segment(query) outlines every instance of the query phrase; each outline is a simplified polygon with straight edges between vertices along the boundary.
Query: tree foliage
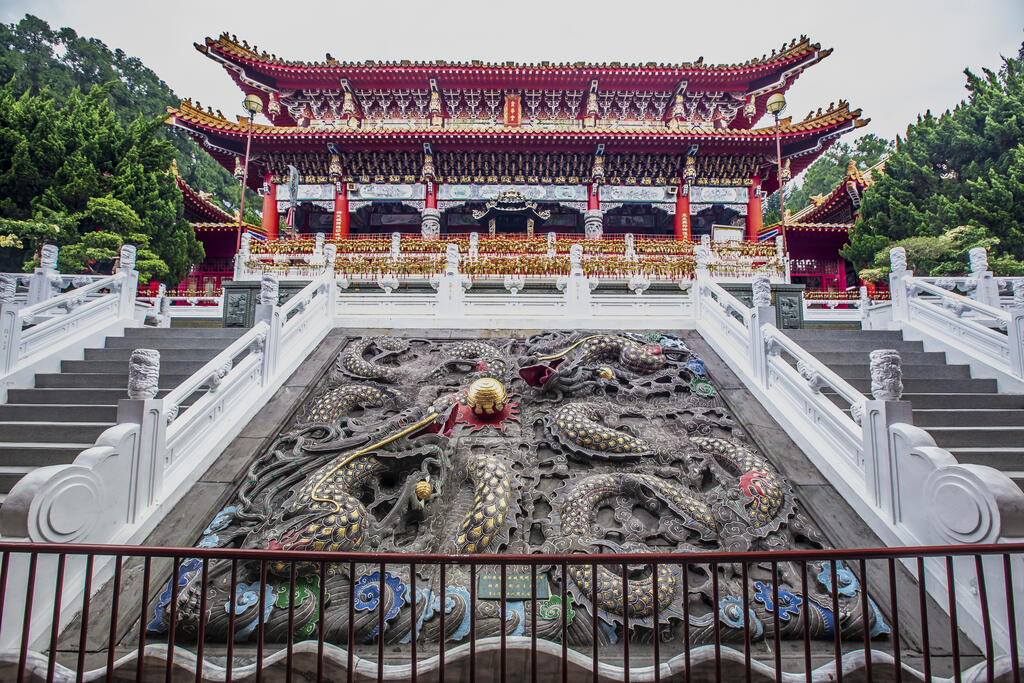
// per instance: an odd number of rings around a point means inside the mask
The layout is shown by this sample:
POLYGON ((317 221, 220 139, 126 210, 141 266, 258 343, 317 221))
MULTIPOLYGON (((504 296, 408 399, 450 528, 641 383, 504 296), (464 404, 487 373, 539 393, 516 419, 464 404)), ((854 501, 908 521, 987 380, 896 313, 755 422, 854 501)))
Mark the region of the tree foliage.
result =
MULTIPOLYGON (((968 97, 955 108, 937 117, 926 111, 897 142, 896 149, 887 162, 885 174, 866 191, 850 244, 840 253, 859 267, 871 264, 881 248, 911 238, 924 237, 937 238, 962 225, 985 230, 989 238, 997 240, 1008 262, 1024 260, 1024 46, 1015 58, 1005 58, 999 71, 985 70, 980 76, 966 70, 968 97)), ((960 272, 967 266, 965 262, 959 263, 960 272)))
POLYGON ((861 278, 868 281, 877 282, 887 279, 890 269, 889 249, 893 247, 902 247, 906 250, 908 268, 918 274, 933 276, 946 276, 963 275, 968 269, 969 259, 968 252, 974 247, 982 247, 988 250, 989 269, 997 276, 1011 276, 1024 274, 1024 264, 1000 248, 1000 240, 992 235, 986 228, 974 226, 958 226, 938 236, 921 235, 910 237, 891 243, 887 240, 876 252, 868 268, 862 269, 859 274, 861 278))
MULTIPOLYGON (((163 117, 167 106, 177 106, 180 100, 165 82, 137 58, 129 56, 119 49, 112 50, 99 39, 81 37, 71 28, 52 29, 46 21, 27 13, 19 23, 0 24, 0 43, 7 48, 0 52, 0 83, 12 83, 14 92, 40 94, 44 88, 60 101, 77 89, 87 93, 93 86, 106 85, 110 106, 120 120, 127 123, 141 117, 149 118, 163 117)), ((158 135, 170 141, 174 148, 179 170, 184 180, 195 188, 212 193, 216 201, 229 212, 237 210, 240 185, 234 177, 182 132, 162 126, 158 135)), ((259 223, 258 200, 253 192, 247 198, 246 220, 259 223)))
POLYGON ((0 89, 0 216, 6 219, 0 228, 21 245, 23 258, 38 248, 40 237, 50 238, 62 247, 63 266, 70 272, 99 271, 112 263, 108 253, 127 241, 145 251, 141 260, 147 263, 147 275, 175 285, 204 254, 189 224, 183 220, 182 197, 170 169, 175 150, 162 134, 161 120, 140 118, 124 124, 108 104, 109 86, 95 86, 85 95, 75 89, 59 102, 47 89, 36 95, 25 92, 19 96, 13 82, 0 89))

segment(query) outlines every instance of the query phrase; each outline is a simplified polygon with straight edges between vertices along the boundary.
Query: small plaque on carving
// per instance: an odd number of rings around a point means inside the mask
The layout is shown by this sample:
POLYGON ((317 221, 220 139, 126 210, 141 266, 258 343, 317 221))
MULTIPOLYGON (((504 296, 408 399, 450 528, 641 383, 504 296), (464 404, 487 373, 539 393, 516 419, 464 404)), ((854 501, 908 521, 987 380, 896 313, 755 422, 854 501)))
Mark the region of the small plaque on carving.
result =
MULTIPOLYGON (((527 573, 506 573, 506 599, 513 600, 531 599, 531 575, 527 573)), ((481 574, 478 579, 478 595, 480 599, 501 600, 501 576, 500 571, 492 574, 481 574)), ((546 599, 551 595, 547 577, 538 574, 536 586, 536 599, 546 599)))

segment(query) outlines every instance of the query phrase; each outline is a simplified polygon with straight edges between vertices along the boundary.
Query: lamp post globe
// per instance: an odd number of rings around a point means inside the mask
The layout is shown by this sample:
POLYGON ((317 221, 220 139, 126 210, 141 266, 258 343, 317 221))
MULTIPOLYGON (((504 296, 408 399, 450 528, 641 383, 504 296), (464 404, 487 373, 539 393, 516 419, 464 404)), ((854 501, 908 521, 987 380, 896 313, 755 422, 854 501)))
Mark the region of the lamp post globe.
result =
POLYGON ((250 94, 245 97, 243 104, 245 109, 254 115, 261 113, 263 106, 262 100, 256 94, 250 94))
POLYGON ((253 117, 262 112, 263 108, 262 100, 256 94, 248 94, 243 101, 243 106, 250 114, 248 124, 248 131, 244 159, 244 166, 238 216, 238 222, 236 234, 236 254, 240 247, 241 236, 243 229, 243 219, 245 204, 245 191, 247 184, 248 169, 253 125, 253 117))
POLYGON ((786 108, 787 104, 785 97, 782 93, 773 93, 767 100, 765 106, 767 111, 773 114, 777 118, 780 113, 786 108))

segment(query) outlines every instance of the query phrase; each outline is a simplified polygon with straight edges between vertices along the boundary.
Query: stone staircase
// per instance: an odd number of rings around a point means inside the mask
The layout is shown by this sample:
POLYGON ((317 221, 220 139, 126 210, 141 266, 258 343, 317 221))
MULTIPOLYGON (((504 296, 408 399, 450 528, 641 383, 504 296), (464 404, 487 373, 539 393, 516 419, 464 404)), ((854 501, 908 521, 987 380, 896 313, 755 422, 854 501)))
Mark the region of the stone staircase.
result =
POLYGON ((128 328, 123 337, 107 337, 103 348, 86 348, 83 360, 62 361, 61 373, 35 374, 34 388, 8 390, 8 403, 0 405, 0 503, 16 482, 33 469, 44 466, 71 463, 81 450, 91 446, 103 431, 115 424, 118 400, 127 398, 128 362, 131 352, 138 348, 152 348, 161 351, 160 396, 191 375, 247 330, 241 329, 199 328, 128 328))
POLYGON ((983 464, 1003 471, 1024 490, 1024 394, 998 394, 995 379, 972 379, 968 365, 949 365, 943 353, 925 352, 920 341, 904 341, 900 331, 892 331, 802 329, 784 331, 787 335, 865 395, 870 395, 869 351, 889 347, 899 351, 902 358, 904 392, 903 399, 912 402, 914 424, 930 433, 938 445, 950 451, 960 463, 983 464))

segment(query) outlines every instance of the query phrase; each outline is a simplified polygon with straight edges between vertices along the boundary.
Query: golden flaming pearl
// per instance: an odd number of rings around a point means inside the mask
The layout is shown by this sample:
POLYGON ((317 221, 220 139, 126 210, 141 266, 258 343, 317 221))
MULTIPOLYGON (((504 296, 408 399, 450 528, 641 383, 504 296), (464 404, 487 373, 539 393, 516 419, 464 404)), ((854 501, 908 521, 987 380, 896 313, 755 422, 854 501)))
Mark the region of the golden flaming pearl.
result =
POLYGON ((502 410, 507 396, 504 386, 497 379, 486 377, 478 379, 471 384, 467 392, 467 405, 472 408, 475 414, 493 414, 502 410))

